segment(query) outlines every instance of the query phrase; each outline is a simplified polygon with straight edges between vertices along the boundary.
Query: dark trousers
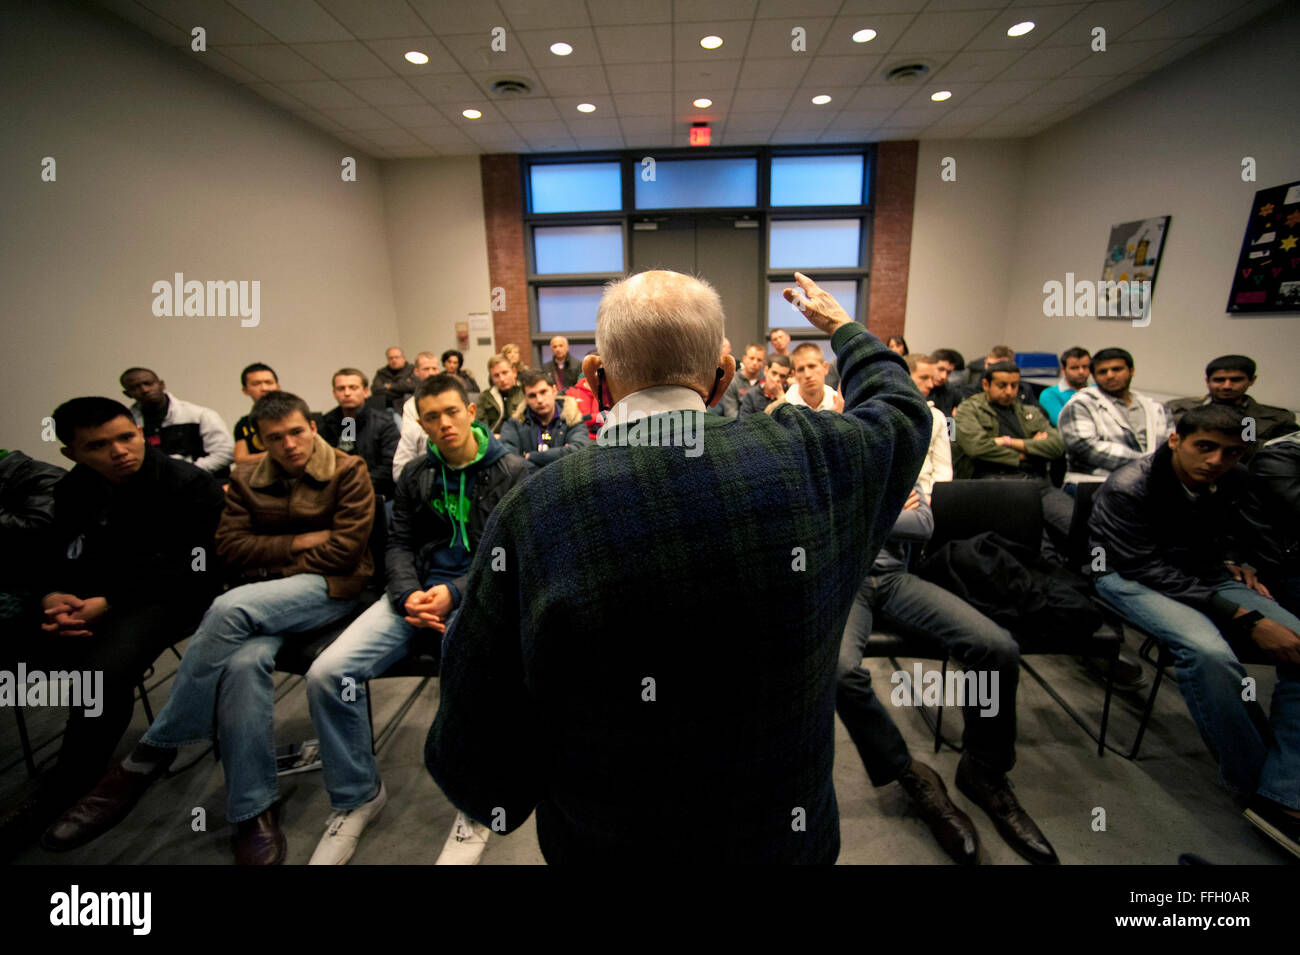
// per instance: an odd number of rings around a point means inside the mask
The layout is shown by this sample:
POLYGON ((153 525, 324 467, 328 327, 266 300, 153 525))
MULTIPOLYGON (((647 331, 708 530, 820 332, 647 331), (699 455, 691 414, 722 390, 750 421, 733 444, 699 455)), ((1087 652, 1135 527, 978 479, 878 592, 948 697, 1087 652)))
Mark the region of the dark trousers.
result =
POLYGON ((965 751, 988 770, 1005 773, 1014 765, 1015 711, 1019 656, 1018 646, 1007 631, 955 595, 910 573, 889 572, 865 578, 850 610, 842 639, 837 675, 837 711, 858 750, 872 784, 878 787, 895 780, 911 761, 907 747, 889 713, 872 689, 870 672, 860 666, 877 614, 882 627, 906 636, 932 640, 945 645, 952 657, 969 670, 998 672, 998 708, 995 716, 983 716, 977 701, 963 705, 965 751))
POLYGON ((167 647, 192 635, 206 607, 193 602, 147 605, 120 612, 111 611, 97 622, 92 637, 55 636, 38 630, 27 650, 27 669, 103 671, 103 712, 88 718, 82 708, 71 708, 57 764, 45 781, 45 799, 70 804, 89 790, 103 774, 131 720, 135 702, 135 691, 145 671, 167 647))

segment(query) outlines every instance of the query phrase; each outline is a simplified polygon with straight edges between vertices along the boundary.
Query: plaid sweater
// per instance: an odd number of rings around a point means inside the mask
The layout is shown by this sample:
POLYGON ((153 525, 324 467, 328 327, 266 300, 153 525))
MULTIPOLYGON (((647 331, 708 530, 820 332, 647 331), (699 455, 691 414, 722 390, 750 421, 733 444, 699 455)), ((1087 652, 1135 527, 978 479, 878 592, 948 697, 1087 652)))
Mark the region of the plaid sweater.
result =
POLYGON ((426 744, 426 766, 450 800, 468 815, 501 831, 513 831, 537 808, 539 841, 548 862, 698 861, 832 863, 839 853, 838 814, 832 782, 836 660, 845 619, 857 588, 894 524, 926 454, 933 419, 900 358, 854 322, 832 338, 845 381, 845 414, 789 406, 742 421, 687 411, 703 430, 701 447, 647 447, 601 441, 552 464, 506 495, 490 519, 470 570, 465 599, 444 645, 440 707, 426 744), (757 622, 737 641, 734 608, 750 608, 757 622))

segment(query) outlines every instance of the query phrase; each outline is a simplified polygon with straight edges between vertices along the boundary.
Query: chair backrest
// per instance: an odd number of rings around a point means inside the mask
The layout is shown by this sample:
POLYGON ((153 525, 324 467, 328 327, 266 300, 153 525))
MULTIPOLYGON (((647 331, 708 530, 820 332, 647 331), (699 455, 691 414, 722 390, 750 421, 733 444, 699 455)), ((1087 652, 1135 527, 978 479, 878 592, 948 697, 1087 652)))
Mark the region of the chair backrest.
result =
POLYGON ((990 530, 1009 540, 1022 544, 1036 553, 1040 551, 1043 523, 1041 497, 1038 482, 1025 480, 971 479, 935 483, 931 503, 934 520, 934 532, 927 546, 928 552, 932 553, 949 541, 967 539, 990 530))
POLYGON ((1102 482, 1083 482, 1076 485, 1075 504, 1067 544, 1067 554, 1068 566, 1073 570, 1086 573, 1092 559, 1089 547, 1089 536, 1088 525, 1093 504, 1094 495, 1103 486, 1102 482))

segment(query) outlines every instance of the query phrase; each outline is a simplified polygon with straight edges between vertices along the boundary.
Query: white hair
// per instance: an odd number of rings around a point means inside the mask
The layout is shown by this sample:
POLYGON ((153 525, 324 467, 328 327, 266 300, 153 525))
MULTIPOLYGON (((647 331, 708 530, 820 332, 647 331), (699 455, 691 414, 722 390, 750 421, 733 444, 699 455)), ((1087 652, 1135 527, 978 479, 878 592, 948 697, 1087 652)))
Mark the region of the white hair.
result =
POLYGON ((604 367, 623 387, 642 388, 660 385, 698 386, 702 380, 710 379, 719 364, 724 328, 724 316, 720 298, 711 285, 700 279, 667 270, 652 270, 607 285, 599 306, 596 324, 596 345, 604 367))

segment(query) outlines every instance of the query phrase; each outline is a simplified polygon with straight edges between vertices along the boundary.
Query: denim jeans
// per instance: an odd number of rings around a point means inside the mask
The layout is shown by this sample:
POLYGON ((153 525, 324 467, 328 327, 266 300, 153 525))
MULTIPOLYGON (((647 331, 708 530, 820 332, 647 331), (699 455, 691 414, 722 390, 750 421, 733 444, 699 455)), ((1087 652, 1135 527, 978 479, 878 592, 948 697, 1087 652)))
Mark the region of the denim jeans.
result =
MULTIPOLYGON (((1229 788, 1242 795, 1257 793, 1289 808, 1300 809, 1300 666, 1279 664, 1269 720, 1258 703, 1242 701, 1245 669, 1213 621, 1194 608, 1114 572, 1094 578, 1097 593, 1129 620, 1156 637, 1174 656, 1177 681, 1192 717, 1209 748, 1219 762, 1221 776, 1229 788)), ((1300 631, 1300 620, 1277 603, 1233 580, 1215 587, 1225 597, 1295 631, 1300 631)))
POLYGON ((865 578, 850 610, 842 639, 837 675, 837 710, 858 750, 874 787, 893 781, 911 761, 905 743, 890 716, 872 689, 870 672, 860 666, 878 612, 880 626, 904 635, 939 641, 968 670, 998 672, 998 710, 995 716, 983 716, 975 700, 963 706, 965 748, 972 758, 991 771, 1005 773, 1015 764, 1015 701, 1018 682, 1019 648, 1008 632, 959 597, 910 573, 889 572, 865 578))
POLYGON ((173 749, 192 742, 210 741, 215 717, 227 785, 227 819, 234 823, 257 816, 279 799, 274 738, 274 660, 286 634, 317 629, 342 617, 355 608, 355 599, 330 598, 323 575, 302 574, 238 586, 218 597, 205 614, 179 665, 170 697, 142 740, 150 746, 173 749))

